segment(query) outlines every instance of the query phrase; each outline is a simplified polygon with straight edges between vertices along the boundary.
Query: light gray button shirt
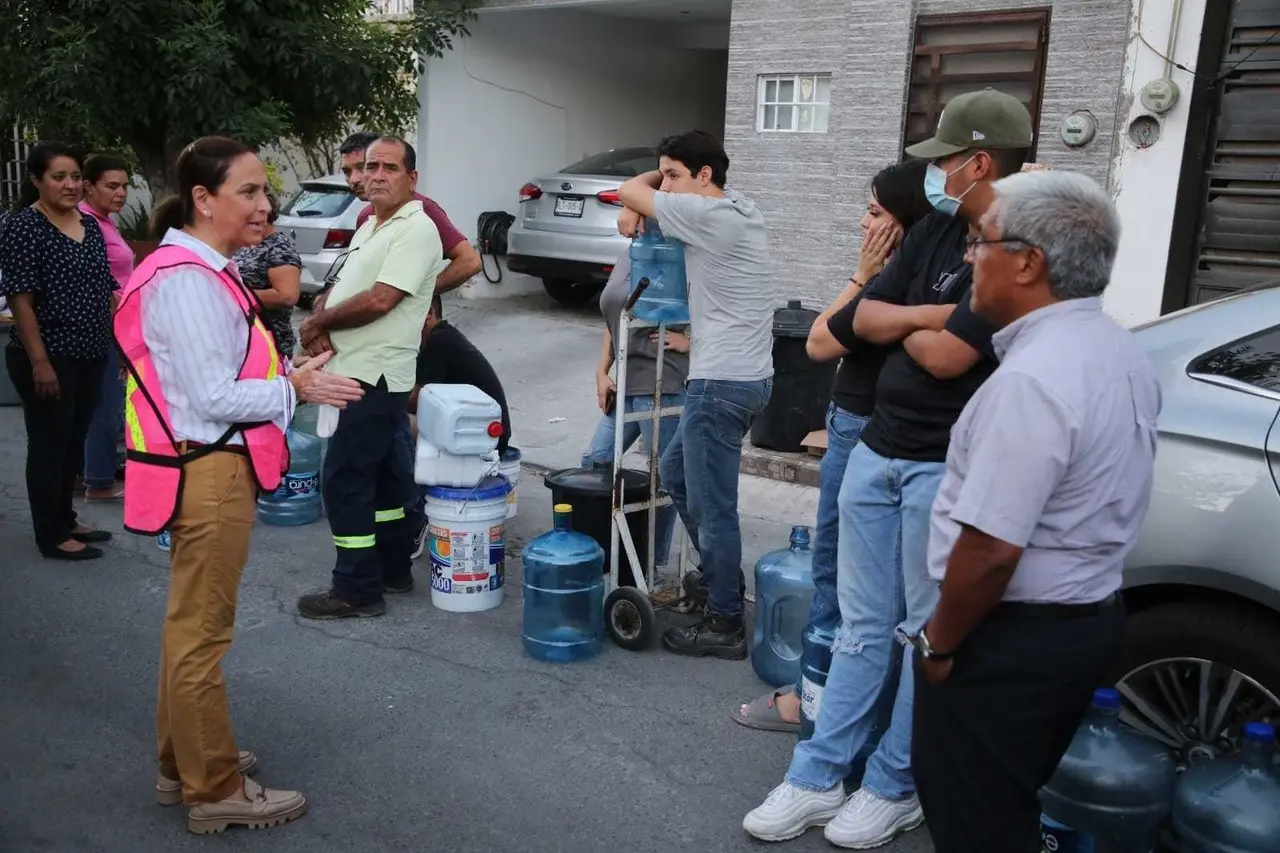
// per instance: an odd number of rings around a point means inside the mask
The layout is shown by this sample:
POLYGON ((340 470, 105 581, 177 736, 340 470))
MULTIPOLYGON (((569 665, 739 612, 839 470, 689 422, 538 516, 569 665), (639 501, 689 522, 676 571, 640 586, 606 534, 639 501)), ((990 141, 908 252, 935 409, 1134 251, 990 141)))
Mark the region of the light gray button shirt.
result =
POLYGON ((940 582, 963 523, 1025 550, 1005 593, 1003 600, 1048 603, 1090 603, 1106 598, 1120 587, 1123 562, 1134 543, 1150 501, 1161 396, 1154 369, 1132 335, 1103 313, 1099 298, 1064 301, 1032 312, 999 331, 992 340, 1001 365, 970 400, 953 429, 944 476, 932 510, 929 561, 930 575, 940 582))

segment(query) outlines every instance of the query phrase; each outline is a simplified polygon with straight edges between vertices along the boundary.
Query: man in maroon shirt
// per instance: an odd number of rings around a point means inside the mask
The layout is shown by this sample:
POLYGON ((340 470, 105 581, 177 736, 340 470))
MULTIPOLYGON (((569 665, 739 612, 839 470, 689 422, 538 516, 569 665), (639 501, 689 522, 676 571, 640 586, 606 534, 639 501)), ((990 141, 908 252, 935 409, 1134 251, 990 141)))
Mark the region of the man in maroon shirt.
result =
MULTIPOLYGON (((416 192, 413 197, 422 202, 424 211, 437 227, 445 257, 451 262, 435 281, 435 294, 442 294, 456 289, 481 270, 481 260, 477 251, 451 221, 443 209, 430 198, 416 192)), ((341 169, 353 194, 362 202, 366 201, 363 166, 367 147, 378 139, 378 134, 366 131, 352 133, 340 146, 341 169)), ((372 206, 366 206, 358 216, 355 228, 359 229, 373 212, 372 206)), ((328 292, 327 287, 316 300, 316 309, 322 309, 328 292)))

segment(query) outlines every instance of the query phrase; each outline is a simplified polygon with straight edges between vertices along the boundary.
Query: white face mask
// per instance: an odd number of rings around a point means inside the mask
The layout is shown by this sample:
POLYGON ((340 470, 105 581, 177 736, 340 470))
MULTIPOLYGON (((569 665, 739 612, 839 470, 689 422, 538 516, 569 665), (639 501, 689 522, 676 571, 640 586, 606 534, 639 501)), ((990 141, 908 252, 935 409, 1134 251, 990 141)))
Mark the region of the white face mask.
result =
POLYGON ((964 197, 976 186, 976 182, 969 187, 958 197, 951 197, 946 194, 946 181, 952 176, 969 164, 976 157, 976 153, 950 172, 944 172, 942 168, 933 163, 929 164, 926 171, 924 186, 926 196, 935 209, 950 216, 955 216, 964 197))

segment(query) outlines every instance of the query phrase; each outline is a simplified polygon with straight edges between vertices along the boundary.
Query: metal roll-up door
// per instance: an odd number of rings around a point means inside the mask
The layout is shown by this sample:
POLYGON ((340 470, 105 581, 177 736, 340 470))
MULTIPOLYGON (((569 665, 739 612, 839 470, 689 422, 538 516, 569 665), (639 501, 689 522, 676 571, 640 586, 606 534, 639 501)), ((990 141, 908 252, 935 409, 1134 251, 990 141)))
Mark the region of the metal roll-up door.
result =
POLYGON ((1189 295, 1191 302, 1197 304, 1225 296, 1244 287, 1280 277, 1280 35, 1280 0, 1234 0, 1219 75, 1217 109, 1210 136, 1194 268, 1189 295))

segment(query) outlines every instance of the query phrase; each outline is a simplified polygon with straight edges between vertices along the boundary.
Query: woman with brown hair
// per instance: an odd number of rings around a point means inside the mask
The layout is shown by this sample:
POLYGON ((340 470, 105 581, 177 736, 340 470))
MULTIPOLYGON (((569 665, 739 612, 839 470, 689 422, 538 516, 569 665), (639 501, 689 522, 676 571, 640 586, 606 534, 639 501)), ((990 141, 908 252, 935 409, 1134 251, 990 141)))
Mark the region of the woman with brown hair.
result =
POLYGON ((77 561, 103 557, 103 551, 94 544, 109 541, 111 533, 81 525, 73 508, 75 482, 83 467, 86 435, 97 405, 111 341, 111 296, 119 287, 111 273, 104 236, 95 218, 78 209, 83 186, 80 157, 64 143, 45 141, 32 146, 26 163, 29 183, 24 189, 25 206, 7 219, 0 242, 0 295, 6 296, 15 320, 4 356, 9 376, 22 402, 27 438, 26 482, 36 543, 44 558, 77 561))
POLYGON ((261 242, 269 210, 265 169, 253 150, 231 138, 205 137, 185 148, 175 166, 179 200, 162 208, 156 221, 162 245, 139 266, 122 294, 115 320, 115 335, 128 376, 126 400, 127 488, 124 503, 125 528, 149 536, 167 528, 172 538, 170 588, 162 639, 158 711, 158 802, 188 806, 188 830, 197 833, 219 832, 231 825, 268 828, 302 816, 308 806, 301 793, 266 789, 246 777, 258 762, 252 753, 238 749, 231 727, 221 663, 232 639, 239 583, 247 559, 258 491, 274 489, 288 461, 284 432, 298 400, 342 407, 363 395, 357 382, 322 372, 325 355, 292 367, 280 354, 258 311, 258 303, 229 260, 238 249, 261 242))

